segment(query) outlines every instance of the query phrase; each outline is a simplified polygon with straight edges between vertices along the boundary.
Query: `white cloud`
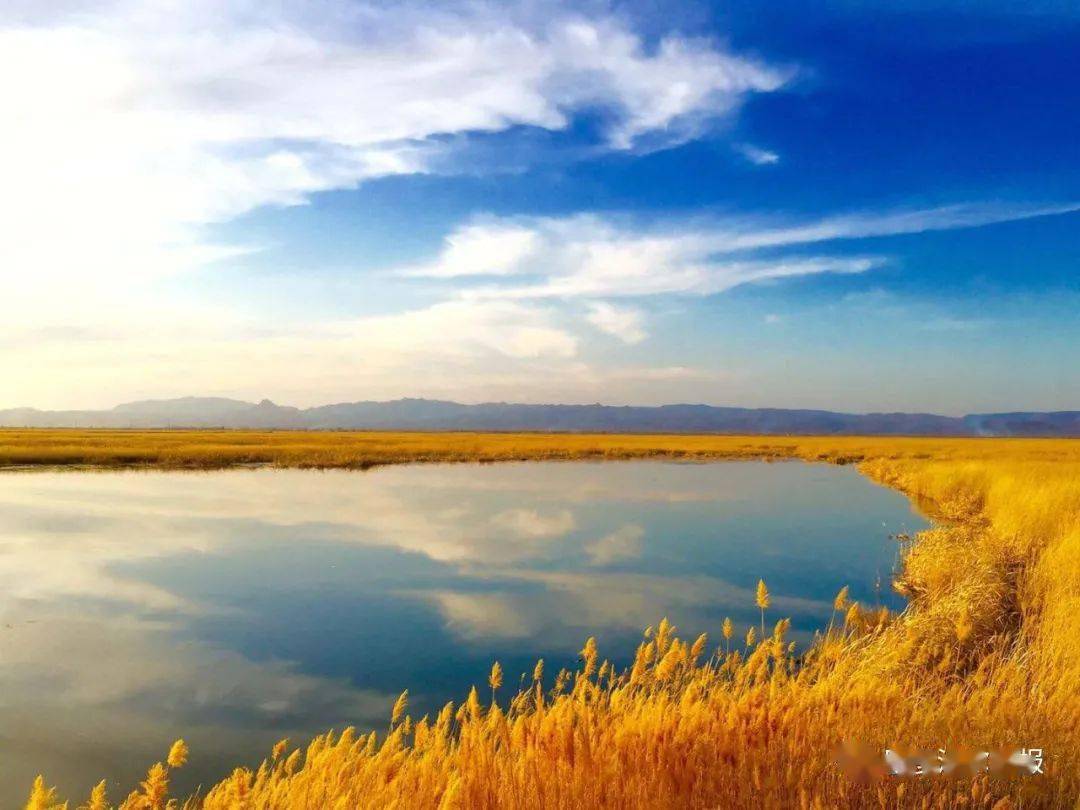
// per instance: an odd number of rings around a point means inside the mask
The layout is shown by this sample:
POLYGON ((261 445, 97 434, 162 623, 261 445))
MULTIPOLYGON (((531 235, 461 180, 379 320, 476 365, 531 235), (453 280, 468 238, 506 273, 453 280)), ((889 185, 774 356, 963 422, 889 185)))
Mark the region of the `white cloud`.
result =
MULTIPOLYGON (((886 263, 884 256, 820 253, 807 256, 804 249, 827 242, 975 227, 1079 210, 1080 203, 1045 205, 984 203, 879 212, 858 212, 799 222, 772 218, 733 218, 702 222, 667 222, 642 226, 588 214, 562 218, 491 218, 456 229, 446 240, 443 250, 430 262, 401 271, 413 277, 486 277, 487 286, 463 288, 462 297, 474 299, 606 298, 671 294, 709 295, 744 284, 820 273, 862 273, 886 263), (785 248, 801 249, 799 253, 777 252, 785 248)), ((628 311, 620 312, 598 303, 590 312, 591 323, 614 334, 634 335, 639 325, 628 311)))
POLYGON ((715 240, 727 251, 742 251, 812 244, 841 239, 857 239, 979 227, 994 224, 1072 212, 1080 209, 1080 201, 1045 205, 1021 203, 985 202, 956 204, 931 208, 857 212, 831 216, 806 222, 783 225, 749 219, 729 223, 713 232, 715 240))
POLYGON ((773 91, 785 81, 783 72, 727 52, 714 43, 670 36, 649 47, 627 22, 608 16, 584 17, 559 9, 541 21, 495 6, 464 4, 455 9, 345 2, 219 3, 208 0, 122 0, 28 6, 0 11, 0 100, 9 118, 0 165, 6 188, 0 218, 11 237, 0 243, 0 272, 25 284, 95 287, 179 272, 235 251, 206 242, 199 226, 228 220, 262 205, 299 205, 315 191, 350 187, 371 177, 426 171, 438 136, 525 126, 563 130, 580 110, 594 106, 608 111, 607 145, 627 149, 645 135, 686 136, 704 118, 732 112, 748 93, 773 91))
POLYGON ((590 305, 587 317, 590 323, 598 329, 612 335, 629 344, 640 343, 648 336, 643 327, 643 315, 639 310, 628 307, 618 307, 605 302, 596 302, 590 305))
POLYGON ((400 271, 402 275, 441 278, 451 278, 467 276, 502 275, 515 272, 519 263, 527 259, 537 248, 538 234, 531 229, 511 224, 472 224, 461 227, 445 238, 445 247, 436 262, 400 271))
MULTIPOLYGON (((645 228, 622 226, 597 216, 583 215, 568 218, 490 221, 481 227, 468 226, 450 235, 441 254, 426 266, 407 268, 411 276, 482 275, 463 268, 459 261, 458 240, 466 240, 476 256, 498 255, 506 233, 516 233, 515 242, 523 248, 511 254, 503 252, 504 259, 498 266, 498 285, 466 289, 461 295, 471 299, 601 298, 682 293, 702 295, 717 293, 745 283, 783 277, 821 273, 859 273, 877 266, 883 260, 870 256, 801 256, 770 258, 738 257, 727 255, 743 249, 743 242, 773 238, 770 232, 734 224, 705 227, 677 226, 645 228)), ((639 319, 627 312, 597 304, 589 319, 598 327, 628 336, 640 335, 639 319)))
POLYGON ((734 145, 735 150, 748 161, 759 166, 774 165, 780 161, 780 157, 778 153, 746 143, 734 145))
POLYGON ((571 333, 557 326, 552 311, 511 301, 463 301, 443 302, 421 309, 334 324, 322 330, 325 337, 335 337, 365 352, 386 359, 417 354, 451 357, 497 355, 520 359, 549 357, 568 358, 577 354, 577 339, 571 333))
POLYGON ((680 135, 692 131, 702 118, 723 114, 735 108, 747 93, 774 91, 788 79, 787 72, 718 53, 708 42, 668 37, 662 40, 653 56, 642 59, 640 42, 637 37, 610 24, 598 25, 577 21, 563 26, 553 41, 569 68, 565 77, 557 77, 562 105, 573 107, 585 104, 606 103, 613 98, 621 108, 621 117, 609 133, 612 145, 628 149, 640 135, 673 129, 680 135))

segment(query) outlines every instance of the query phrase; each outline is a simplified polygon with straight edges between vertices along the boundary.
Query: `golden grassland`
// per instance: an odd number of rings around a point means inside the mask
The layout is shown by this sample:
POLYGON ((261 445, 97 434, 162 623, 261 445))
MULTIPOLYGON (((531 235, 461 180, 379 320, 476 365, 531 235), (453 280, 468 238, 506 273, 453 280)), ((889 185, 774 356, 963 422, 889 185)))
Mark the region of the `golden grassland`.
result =
POLYGON ((0 469, 30 467, 214 469, 246 465, 265 465, 301 468, 364 468, 393 463, 660 458, 696 460, 739 459, 794 459, 847 463, 874 458, 907 459, 993 459, 1076 460, 1078 443, 1069 440, 784 436, 496 433, 446 432, 182 430, 0 429, 0 469))
MULTIPOLYGON (((554 458, 785 458, 858 463, 866 476, 907 494, 939 522, 909 545, 895 585, 910 601, 901 614, 866 609, 837 595, 835 620, 806 652, 798 652, 786 641, 787 621, 770 614, 768 587, 758 589, 763 624, 749 630, 725 624, 718 639, 681 640, 667 621, 646 632, 633 664, 621 670, 604 661, 594 639, 586 641, 579 670, 545 676, 541 662, 516 694, 504 696, 502 670, 493 667, 485 686, 433 717, 410 718, 406 694, 390 710, 390 728, 383 734, 326 733, 301 751, 280 743, 258 769, 241 768, 185 805, 192 808, 560 808, 625 807, 970 808, 1080 807, 1080 441, 1010 440, 449 434, 138 433, 9 431, 0 433, 0 456, 7 464, 152 465, 184 468, 250 463, 326 467, 398 462, 554 458), (1010 779, 989 775, 857 781, 837 769, 832 752, 844 741, 859 741, 877 749, 905 745, 921 749, 1042 747, 1048 774, 1010 779)), ((128 809, 166 807, 171 769, 182 766, 187 753, 180 743, 119 806, 128 809)), ((32 787, 28 809, 58 806, 45 779, 32 787)), ((111 808, 102 783, 80 807, 111 808)))

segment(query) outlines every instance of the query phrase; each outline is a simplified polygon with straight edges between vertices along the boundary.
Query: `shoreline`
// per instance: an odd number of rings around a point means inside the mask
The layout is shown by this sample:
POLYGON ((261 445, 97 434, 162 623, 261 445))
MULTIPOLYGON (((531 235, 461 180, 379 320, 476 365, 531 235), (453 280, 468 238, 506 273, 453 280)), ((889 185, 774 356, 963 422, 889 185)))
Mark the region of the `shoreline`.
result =
POLYGON ((1007 451, 1011 457, 1070 460, 1080 456, 1080 439, 938 437, 782 436, 694 434, 615 434, 329 431, 141 431, 98 429, 0 429, 0 472, 25 472, 39 469, 85 471, 101 469, 160 470, 211 470, 258 467, 363 470, 390 464, 529 461, 544 460, 617 460, 659 458, 678 461, 761 460, 795 459, 836 464, 857 464, 871 460, 966 459, 975 460, 1007 451))

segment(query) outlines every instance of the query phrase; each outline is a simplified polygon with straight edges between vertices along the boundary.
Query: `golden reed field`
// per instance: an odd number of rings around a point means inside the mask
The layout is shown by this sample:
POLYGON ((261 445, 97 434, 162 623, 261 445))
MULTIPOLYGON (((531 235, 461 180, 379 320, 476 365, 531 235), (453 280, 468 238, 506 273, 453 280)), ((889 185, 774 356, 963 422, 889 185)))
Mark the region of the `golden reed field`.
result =
MULTIPOLYGON (((854 463, 871 479, 904 492, 937 524, 910 542, 896 587, 910 602, 901 615, 863 609, 838 593, 833 622, 808 651, 798 651, 786 641, 787 622, 771 611, 767 584, 758 589, 761 624, 749 630, 724 624, 716 638, 682 639, 666 620, 645 631, 634 663, 622 670, 604 660, 603 640, 585 639, 577 672, 547 673, 540 662, 515 691, 519 673, 477 673, 478 687, 432 717, 412 717, 406 693, 388 710, 388 728, 380 733, 328 732, 300 751, 282 741, 255 770, 242 767, 197 797, 169 799, 169 773, 185 764, 187 749, 180 740, 128 796, 106 796, 104 783, 70 807, 103 808, 615 808, 1007 808, 1080 806, 1080 441, 874 438, 355 433, 46 431, 0 430, 0 466, 217 468, 251 463, 299 467, 358 467, 413 461, 670 457, 688 459, 755 458, 854 463), (836 766, 837 747, 855 740, 873 749, 1043 749, 1045 775, 964 774, 855 779, 836 766)), ((61 807, 45 776, 28 788, 28 809, 61 807)))

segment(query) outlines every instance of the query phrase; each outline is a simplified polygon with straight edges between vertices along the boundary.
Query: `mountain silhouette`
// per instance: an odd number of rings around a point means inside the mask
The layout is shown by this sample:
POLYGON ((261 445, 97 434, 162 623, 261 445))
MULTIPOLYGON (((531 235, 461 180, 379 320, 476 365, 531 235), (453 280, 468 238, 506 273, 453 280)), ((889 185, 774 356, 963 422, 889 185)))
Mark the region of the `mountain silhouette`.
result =
POLYGON ((676 404, 653 407, 637 406, 490 403, 464 404, 450 401, 408 398, 389 401, 364 401, 333 404, 303 409, 278 405, 267 399, 257 403, 214 397, 187 397, 126 403, 107 410, 44 411, 32 408, 0 409, 0 427, 205 428, 435 430, 674 433, 823 434, 962 436, 1080 436, 1080 411, 988 413, 954 417, 925 413, 845 413, 824 410, 722 407, 700 404, 676 404))

